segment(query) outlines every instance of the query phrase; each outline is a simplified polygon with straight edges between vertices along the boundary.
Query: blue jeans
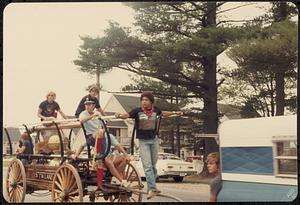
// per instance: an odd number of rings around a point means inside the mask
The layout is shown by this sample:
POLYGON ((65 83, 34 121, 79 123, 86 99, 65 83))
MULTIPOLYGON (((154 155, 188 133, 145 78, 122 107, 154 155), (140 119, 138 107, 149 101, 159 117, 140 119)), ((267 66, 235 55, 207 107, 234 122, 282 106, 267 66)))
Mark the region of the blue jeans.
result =
POLYGON ((147 183, 147 189, 148 191, 152 191, 156 190, 156 184, 157 172, 156 165, 158 157, 158 139, 156 138, 154 139, 149 139, 145 140, 143 139, 139 139, 139 145, 140 155, 147 183))

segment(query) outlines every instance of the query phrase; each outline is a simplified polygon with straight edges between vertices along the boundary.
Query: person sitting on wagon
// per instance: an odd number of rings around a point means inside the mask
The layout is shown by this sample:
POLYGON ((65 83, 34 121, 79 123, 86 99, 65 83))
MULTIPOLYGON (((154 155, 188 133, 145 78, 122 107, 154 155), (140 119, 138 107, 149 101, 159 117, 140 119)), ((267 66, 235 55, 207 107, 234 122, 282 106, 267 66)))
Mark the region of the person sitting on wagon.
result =
MULTIPOLYGON (((124 175, 123 175, 126 165, 130 160, 129 156, 125 150, 117 140, 113 134, 109 133, 109 134, 111 141, 111 147, 112 147, 120 153, 122 154, 122 155, 114 153, 112 148, 110 149, 108 154, 106 157, 104 162, 112 174, 113 175, 112 180, 111 180, 113 184, 121 185, 125 187, 127 187, 131 184, 125 180, 124 179, 124 175)), ((102 150, 102 154, 106 149, 106 145, 108 144, 108 139, 106 134, 105 138, 104 149, 102 150)))
MULTIPOLYGON (((79 119, 81 123, 83 123, 86 133, 87 137, 86 139, 86 143, 82 144, 76 152, 72 157, 74 160, 78 157, 83 150, 86 145, 95 147, 96 138, 101 139, 104 135, 104 131, 102 123, 98 118, 101 114, 93 109, 95 109, 95 102, 88 97, 84 103, 85 107, 85 111, 81 112, 79 119)), ((110 134, 111 142, 111 146, 113 146, 125 156, 117 156, 115 160, 110 149, 110 151, 105 160, 105 164, 108 168, 113 176, 117 178, 120 181, 116 183, 126 187, 129 185, 125 180, 123 180, 122 172, 117 171, 122 169, 125 169, 126 161, 130 160, 126 152, 112 134, 110 134)), ((104 144, 107 144, 107 135, 106 139, 104 144)), ((106 149, 102 149, 102 151, 106 149)))
MULTIPOLYGON (((29 139, 29 134, 28 136, 27 132, 24 132, 21 136, 19 142, 19 146, 16 151, 17 156, 18 155, 23 154, 33 154, 33 147, 29 139)), ((28 164, 32 162, 27 159, 22 159, 20 160, 24 163, 22 164, 28 164)))

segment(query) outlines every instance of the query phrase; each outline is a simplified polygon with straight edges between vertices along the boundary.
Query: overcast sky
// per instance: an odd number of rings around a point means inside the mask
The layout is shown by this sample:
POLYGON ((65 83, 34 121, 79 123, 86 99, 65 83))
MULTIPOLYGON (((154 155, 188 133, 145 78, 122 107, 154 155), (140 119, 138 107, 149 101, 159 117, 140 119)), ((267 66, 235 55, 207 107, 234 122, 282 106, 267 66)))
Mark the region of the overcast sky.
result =
MULTIPOLYGON (((45 100, 46 93, 50 90, 56 91, 57 97, 57 101, 64 112, 68 115, 73 115, 80 100, 87 93, 85 90, 87 86, 95 82, 95 77, 79 71, 72 61, 77 59, 79 46, 83 43, 78 36, 88 35, 94 37, 103 35, 103 31, 108 27, 108 20, 112 20, 117 22, 124 26, 132 26, 134 11, 118 2, 100 2, 97 3, 13 3, 6 7, 4 11, 4 68, 3 77, 4 81, 3 94, 3 111, 4 125, 11 126, 16 126, 25 123, 38 122, 37 111, 39 103, 45 100)), ((112 91, 119 91, 121 87, 129 83, 128 71, 114 70, 101 76, 101 83, 104 89, 112 91)), ((226 13, 226 16, 235 19, 248 19, 254 16, 261 15, 264 11, 253 6, 247 6, 234 11, 226 13)), ((101 93, 101 97, 100 104, 104 107, 111 94, 105 93, 101 93)), ((225 66, 231 64, 229 60, 221 57, 219 62, 225 66)), ((235 7, 240 3, 225 3, 227 8, 235 7)), ((265 6, 267 3, 259 3, 260 6, 265 6)))

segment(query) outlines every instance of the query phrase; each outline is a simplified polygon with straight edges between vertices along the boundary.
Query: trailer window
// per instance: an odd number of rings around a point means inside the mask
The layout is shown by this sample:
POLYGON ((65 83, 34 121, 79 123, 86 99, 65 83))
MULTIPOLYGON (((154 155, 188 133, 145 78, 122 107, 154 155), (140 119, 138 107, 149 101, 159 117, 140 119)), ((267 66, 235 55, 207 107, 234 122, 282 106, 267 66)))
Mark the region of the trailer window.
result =
POLYGON ((276 137, 278 138, 273 138, 274 152, 274 165, 275 175, 279 177, 297 177, 297 143, 296 138, 286 137, 276 137))

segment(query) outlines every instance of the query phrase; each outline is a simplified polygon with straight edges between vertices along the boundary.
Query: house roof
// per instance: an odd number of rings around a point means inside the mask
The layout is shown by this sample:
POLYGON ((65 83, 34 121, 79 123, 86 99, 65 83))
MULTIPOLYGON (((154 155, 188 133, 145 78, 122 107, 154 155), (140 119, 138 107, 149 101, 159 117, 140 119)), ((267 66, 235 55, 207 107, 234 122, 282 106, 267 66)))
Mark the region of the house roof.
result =
POLYGON ((115 97, 119 102, 125 110, 126 112, 130 112, 133 109, 140 106, 140 97, 134 96, 118 95, 116 95, 114 94, 115 97))

